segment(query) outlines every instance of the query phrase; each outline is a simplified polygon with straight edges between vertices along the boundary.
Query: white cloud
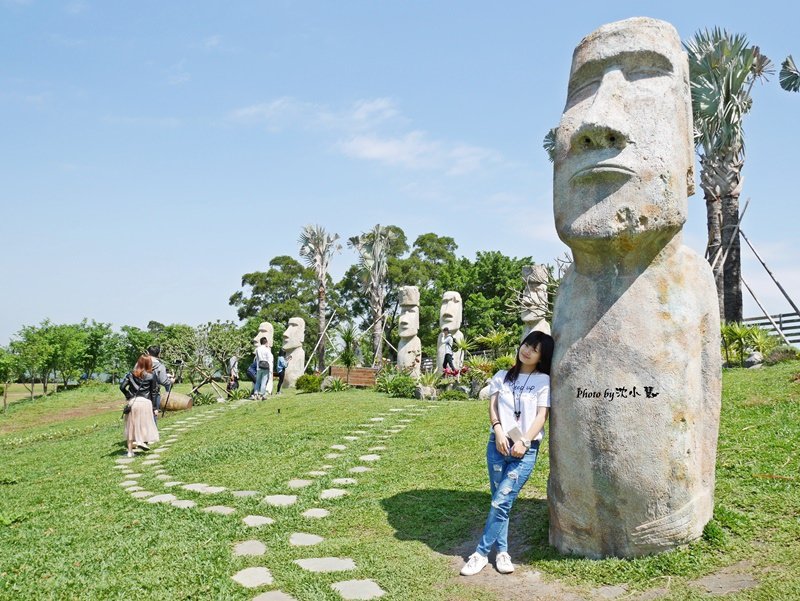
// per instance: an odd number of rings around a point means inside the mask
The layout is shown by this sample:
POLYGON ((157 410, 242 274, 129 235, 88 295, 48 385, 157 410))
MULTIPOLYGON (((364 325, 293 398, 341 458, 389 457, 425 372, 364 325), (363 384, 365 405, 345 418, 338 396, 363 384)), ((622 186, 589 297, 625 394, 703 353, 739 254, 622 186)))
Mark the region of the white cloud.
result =
POLYGON ((152 127, 163 128, 174 128, 179 127, 183 124, 180 119, 172 117, 138 117, 116 116, 106 116, 101 118, 102 122, 113 125, 128 125, 152 127))
POLYGON ((167 82, 171 85, 181 85, 191 80, 191 77, 185 68, 186 60, 181 60, 167 69, 167 82))
POLYGON ((203 41, 203 46, 207 49, 216 49, 220 47, 222 43, 222 36, 218 34, 214 34, 205 38, 203 41))
POLYGON ((68 3, 65 8, 65 11, 70 14, 79 14, 86 11, 89 7, 88 3, 81 0, 75 0, 68 3))
POLYGON ((400 137, 388 138, 383 138, 373 135, 358 135, 339 143, 339 147, 344 154, 351 157, 381 162, 391 165, 398 165, 410 168, 433 168, 439 165, 443 154, 439 144, 426 140, 425 132, 417 131, 412 131, 400 137))

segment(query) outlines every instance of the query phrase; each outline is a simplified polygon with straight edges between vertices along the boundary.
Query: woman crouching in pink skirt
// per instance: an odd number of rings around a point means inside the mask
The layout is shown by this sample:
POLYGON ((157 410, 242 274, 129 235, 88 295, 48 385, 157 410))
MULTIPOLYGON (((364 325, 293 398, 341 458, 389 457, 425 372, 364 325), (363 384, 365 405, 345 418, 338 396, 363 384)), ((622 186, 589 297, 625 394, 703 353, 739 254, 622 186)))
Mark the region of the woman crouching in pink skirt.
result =
POLYGON ((128 457, 133 457, 133 444, 147 448, 147 444, 158 441, 159 435, 155 420, 155 399, 158 392, 158 385, 153 373, 153 364, 150 355, 141 355, 138 360, 134 369, 125 376, 120 385, 120 389, 128 400, 130 411, 125 414, 124 427, 128 453, 128 457))

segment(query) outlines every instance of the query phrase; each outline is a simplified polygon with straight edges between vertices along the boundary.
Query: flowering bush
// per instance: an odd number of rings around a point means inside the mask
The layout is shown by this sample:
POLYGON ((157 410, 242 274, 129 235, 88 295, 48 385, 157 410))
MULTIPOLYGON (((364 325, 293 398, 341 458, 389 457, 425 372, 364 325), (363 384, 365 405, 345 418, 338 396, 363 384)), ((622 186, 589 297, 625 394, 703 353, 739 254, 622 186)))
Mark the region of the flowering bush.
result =
POLYGON ((469 367, 465 366, 460 369, 456 369, 446 368, 443 369, 443 373, 444 377, 452 377, 456 378, 462 375, 466 375, 470 371, 469 367))

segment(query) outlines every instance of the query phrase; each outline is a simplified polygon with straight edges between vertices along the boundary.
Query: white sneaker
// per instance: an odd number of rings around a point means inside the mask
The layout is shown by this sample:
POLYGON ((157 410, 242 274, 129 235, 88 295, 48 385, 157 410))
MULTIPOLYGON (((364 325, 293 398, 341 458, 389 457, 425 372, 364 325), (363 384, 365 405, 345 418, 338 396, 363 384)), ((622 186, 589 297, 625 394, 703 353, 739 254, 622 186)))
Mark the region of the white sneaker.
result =
POLYGON ((510 555, 506 552, 499 552, 496 556, 496 567, 497 571, 503 574, 508 574, 514 572, 514 566, 511 560, 510 555))
POLYGON ((128 451, 127 453, 127 457, 129 458, 133 458, 134 457, 134 453, 132 451, 128 451))
POLYGON ((480 572, 488 563, 488 558, 476 552, 470 556, 465 564, 459 573, 464 576, 471 576, 480 572))

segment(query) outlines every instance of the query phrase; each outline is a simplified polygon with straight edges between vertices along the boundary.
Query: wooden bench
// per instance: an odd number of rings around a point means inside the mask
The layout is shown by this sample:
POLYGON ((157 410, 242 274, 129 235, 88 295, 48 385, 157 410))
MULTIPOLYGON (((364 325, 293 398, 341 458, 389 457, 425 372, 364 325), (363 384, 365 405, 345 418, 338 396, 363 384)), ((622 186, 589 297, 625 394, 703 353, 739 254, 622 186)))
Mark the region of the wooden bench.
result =
POLYGON ((347 370, 344 366, 334 365, 330 367, 330 376, 337 377, 355 387, 374 387, 378 369, 369 367, 354 367, 350 369, 349 380, 347 370))

